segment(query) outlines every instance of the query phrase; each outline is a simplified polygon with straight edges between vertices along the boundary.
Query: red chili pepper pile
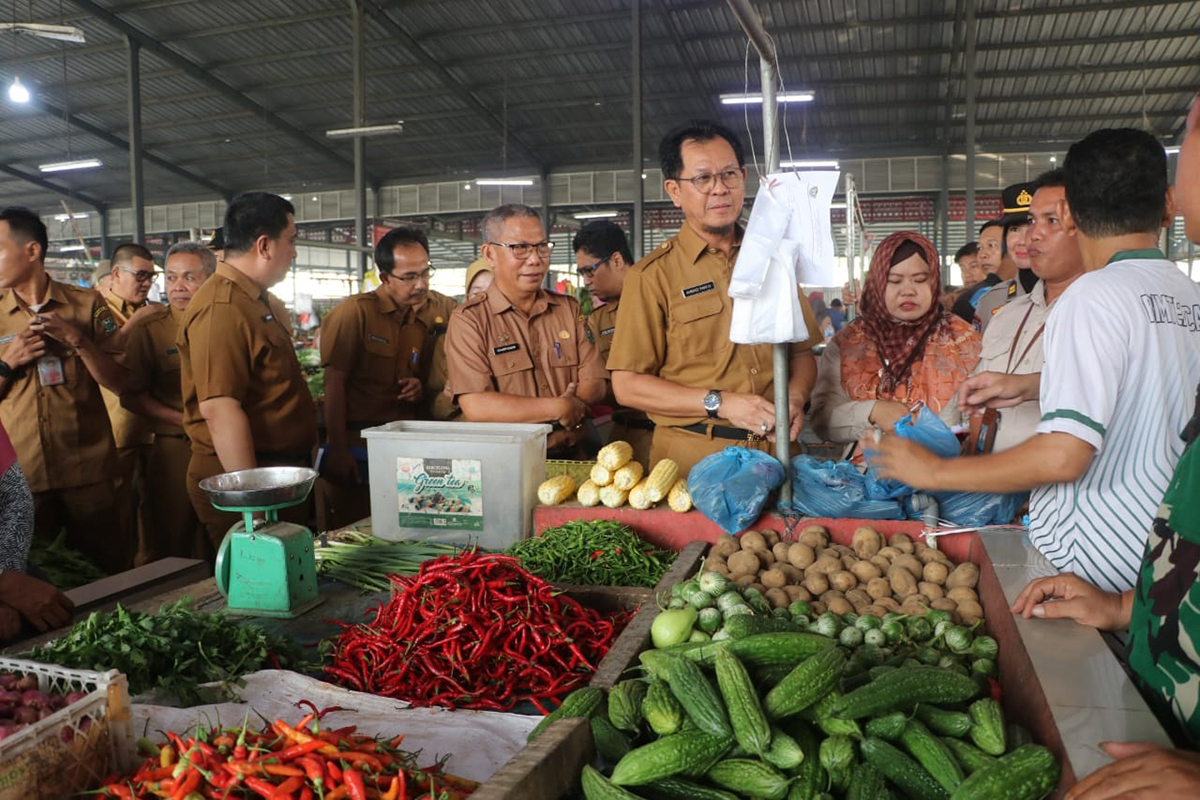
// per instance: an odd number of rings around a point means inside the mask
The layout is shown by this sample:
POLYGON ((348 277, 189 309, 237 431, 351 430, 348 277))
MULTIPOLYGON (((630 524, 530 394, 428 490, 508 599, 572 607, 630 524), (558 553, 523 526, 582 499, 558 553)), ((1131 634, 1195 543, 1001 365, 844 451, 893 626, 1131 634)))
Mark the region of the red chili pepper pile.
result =
POLYGON ((483 709, 507 709, 527 698, 546 713, 538 699, 556 697, 573 690, 591 675, 630 614, 602 615, 557 592, 550 584, 522 569, 515 557, 468 552, 454 557, 446 556, 425 562, 416 576, 391 578, 396 590, 387 606, 381 603, 369 625, 345 626, 331 648, 332 663, 324 670, 341 684, 360 691, 402 699, 418 706, 436 705, 483 709))
POLYGON ((333 708, 305 716, 295 727, 277 719, 269 730, 254 732, 243 729, 199 731, 185 738, 168 732, 169 742, 158 748, 147 742, 152 753, 131 777, 111 776, 96 793, 102 796, 136 799, 141 798, 272 798, 276 800, 398 800, 433 797, 443 800, 460 800, 474 793, 479 784, 443 773, 439 766, 417 769, 414 755, 399 749, 403 736, 386 741, 354 733, 354 726, 333 730, 319 730, 319 717, 333 708))

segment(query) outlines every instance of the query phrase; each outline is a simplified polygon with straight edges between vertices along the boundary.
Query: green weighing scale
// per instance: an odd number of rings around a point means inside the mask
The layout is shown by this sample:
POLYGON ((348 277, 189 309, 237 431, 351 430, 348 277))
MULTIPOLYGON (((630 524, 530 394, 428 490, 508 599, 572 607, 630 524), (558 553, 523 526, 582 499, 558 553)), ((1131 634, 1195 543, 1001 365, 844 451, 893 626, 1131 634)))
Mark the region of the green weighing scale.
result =
POLYGON ((243 514, 243 518, 226 533, 217 554, 215 578, 218 589, 227 601, 227 612, 234 614, 286 618, 299 616, 322 602, 317 586, 313 535, 306 527, 278 520, 278 511, 305 502, 318 475, 314 469, 295 467, 264 467, 221 474, 202 480, 199 485, 216 509, 243 514))

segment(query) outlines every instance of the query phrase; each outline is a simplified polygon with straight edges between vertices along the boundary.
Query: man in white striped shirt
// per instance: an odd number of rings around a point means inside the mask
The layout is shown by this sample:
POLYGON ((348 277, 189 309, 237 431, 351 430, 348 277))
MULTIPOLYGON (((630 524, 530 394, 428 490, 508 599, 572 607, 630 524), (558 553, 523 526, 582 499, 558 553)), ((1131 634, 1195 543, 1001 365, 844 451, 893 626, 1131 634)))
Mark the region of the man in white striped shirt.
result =
POLYGON ((1009 492, 1032 489, 1030 539, 1060 570, 1075 572, 1102 589, 1125 592, 1135 584, 1148 529, 1184 447, 1178 433, 1187 424, 1191 398, 1200 379, 1200 289, 1157 249, 1160 228, 1169 223, 1166 159, 1162 146, 1150 134, 1132 129, 1100 130, 1072 146, 1065 161, 1066 199, 1059 214, 1062 225, 1077 235, 1086 271, 1063 294, 1048 317, 1045 335, 1045 365, 1042 375, 981 374, 968 380, 959 396, 961 408, 1007 407, 1038 398, 1043 415, 1034 438, 1007 451, 965 460, 943 460, 908 441, 891 436, 872 448, 882 452, 871 460, 883 473, 920 489, 1009 492))

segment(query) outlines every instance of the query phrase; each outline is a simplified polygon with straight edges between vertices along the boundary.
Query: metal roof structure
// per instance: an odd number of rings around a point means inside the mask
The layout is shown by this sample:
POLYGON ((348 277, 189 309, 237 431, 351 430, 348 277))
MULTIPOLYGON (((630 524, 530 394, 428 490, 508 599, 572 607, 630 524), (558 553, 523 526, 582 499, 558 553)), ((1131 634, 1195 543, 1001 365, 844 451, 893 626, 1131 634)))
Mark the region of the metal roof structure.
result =
MULTIPOLYGON (((353 124, 352 0, 22 0, 0 4, 0 21, 63 23, 83 29, 85 45, 0 33, 0 205, 54 206, 64 194, 78 205, 116 207, 130 204, 130 59, 137 53, 146 203, 215 199, 251 188, 310 193, 353 186, 353 143, 324 137, 325 130, 353 124), (39 164, 87 156, 105 162, 98 170, 41 174, 39 164), (5 91, 16 75, 34 94, 26 106, 10 102, 5 91)), ((785 158, 792 158, 938 155, 964 152, 968 95, 974 98, 976 149, 989 152, 1057 150, 1100 126, 1142 126, 1169 142, 1179 137, 1188 104, 1200 83, 1200 1, 1171 0, 769 0, 754 4, 777 44, 784 87, 814 91, 814 102, 784 106, 785 158)), ((366 140, 367 182, 377 185, 532 172, 631 167, 632 147, 631 0, 361 0, 364 16, 363 81, 367 123, 405 121, 402 135, 366 140)), ((758 90, 757 59, 723 0, 658 0, 641 5, 643 143, 647 162, 654 164, 657 141, 672 123, 691 116, 716 116, 761 138, 758 110, 720 104, 719 93, 758 90)))

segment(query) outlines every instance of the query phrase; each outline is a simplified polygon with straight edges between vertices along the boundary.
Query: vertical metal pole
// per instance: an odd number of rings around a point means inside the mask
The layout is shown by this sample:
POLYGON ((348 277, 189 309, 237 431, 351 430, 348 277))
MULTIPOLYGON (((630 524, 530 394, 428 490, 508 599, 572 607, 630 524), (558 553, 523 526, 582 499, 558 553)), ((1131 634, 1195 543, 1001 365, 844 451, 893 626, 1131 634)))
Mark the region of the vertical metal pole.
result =
MULTIPOLYGON (((941 243, 940 252, 944 260, 950 256, 949 220, 949 155, 943 154, 941 166, 941 190, 939 194, 938 213, 940 217, 940 237, 941 243)), ((946 275, 943 275, 943 285, 948 285, 949 281, 946 275)), ((937 226, 937 215, 933 225, 937 226)))
POLYGON ((632 107, 633 181, 634 190, 633 209, 630 224, 630 244, 635 261, 641 259, 643 252, 644 220, 644 183, 642 179, 643 164, 642 117, 641 27, 641 0, 631 0, 631 24, 632 40, 631 63, 632 107))
POLYGON ((140 243, 145 242, 145 206, 143 172, 143 158, 141 102, 140 95, 140 44, 134 39, 127 37, 128 56, 127 77, 129 129, 129 170, 131 193, 131 202, 134 220, 134 241, 140 243))
MULTIPOLYGON (((365 124, 365 107, 363 10, 361 0, 351 0, 352 14, 353 125, 357 127, 365 124)), ((360 247, 369 248, 371 243, 367 227, 366 204, 365 138, 357 135, 353 140, 355 216, 356 240, 360 247)), ((369 256, 366 251, 359 251, 357 279, 361 282, 370 266, 369 256)))
POLYGON ((107 207, 97 205, 96 209, 99 217, 100 229, 100 250, 102 259, 108 256, 109 252, 109 224, 107 214, 107 207))
POLYGON ((976 90, 975 59, 977 35, 975 13, 976 0, 966 0, 965 25, 966 49, 964 66, 965 72, 966 114, 965 123, 966 189, 964 222, 966 240, 971 242, 974 238, 975 219, 976 149, 976 90))
MULTIPOLYGON (((541 203, 541 214, 545 228, 547 239, 553 240, 553 221, 550 202, 550 187, 549 172, 547 166, 542 166, 540 173, 541 203)), ((547 289, 553 289, 555 282, 551 270, 548 268, 543 286, 547 289)), ((550 258, 549 268, 553 266, 553 252, 550 258)))

